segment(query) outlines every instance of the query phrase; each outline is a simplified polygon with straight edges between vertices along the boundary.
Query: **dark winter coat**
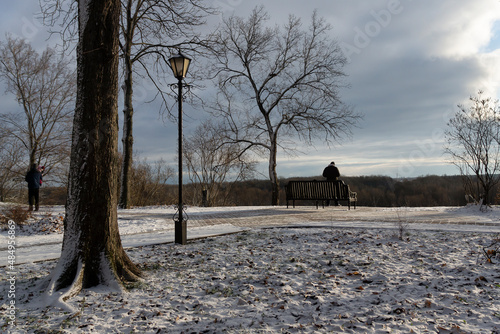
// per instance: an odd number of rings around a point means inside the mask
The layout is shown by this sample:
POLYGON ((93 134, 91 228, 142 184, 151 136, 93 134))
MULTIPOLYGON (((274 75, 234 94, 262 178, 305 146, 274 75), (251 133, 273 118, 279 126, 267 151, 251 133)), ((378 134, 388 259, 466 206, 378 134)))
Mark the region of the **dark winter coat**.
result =
POLYGON ((25 176, 25 180, 28 184, 28 188, 31 189, 36 189, 40 188, 41 183, 42 179, 42 175, 36 168, 32 168, 25 176))
POLYGON ((324 177, 328 180, 338 180, 338 178, 340 175, 338 168, 335 165, 331 164, 324 169, 323 173, 323 177, 324 177))

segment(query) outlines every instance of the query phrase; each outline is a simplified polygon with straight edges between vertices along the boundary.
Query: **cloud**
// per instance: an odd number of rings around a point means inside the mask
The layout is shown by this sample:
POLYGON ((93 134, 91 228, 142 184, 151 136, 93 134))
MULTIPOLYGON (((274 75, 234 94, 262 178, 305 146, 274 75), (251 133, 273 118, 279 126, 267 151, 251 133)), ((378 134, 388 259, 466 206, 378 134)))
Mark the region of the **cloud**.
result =
MULTIPOLYGON (((406 177, 437 173, 453 174, 453 169, 442 154, 443 135, 448 118, 457 110, 456 106, 481 89, 494 98, 500 97, 500 0, 418 0, 356 0, 342 1, 320 0, 309 1, 297 0, 274 1, 213 0, 213 5, 221 5, 223 15, 235 14, 246 17, 255 6, 263 4, 270 14, 272 24, 284 23, 290 13, 301 17, 306 28, 314 8, 333 26, 332 35, 344 48, 344 54, 351 60, 345 69, 351 87, 342 91, 343 99, 366 117, 354 131, 352 139, 330 148, 325 143, 317 142, 314 149, 304 148, 309 154, 291 158, 281 154, 278 163, 278 173, 282 176, 304 176, 319 175, 327 162, 334 159, 348 175, 380 174, 406 177)), ((139 82, 136 87, 136 110, 134 122, 135 145, 141 156, 151 161, 161 158, 173 161, 176 153, 177 133, 176 124, 159 119, 157 106, 144 104, 153 94, 147 82, 139 82)), ((11 1, 5 4, 0 23, 1 32, 9 31, 41 41, 43 30, 33 18, 33 11, 38 10, 36 0, 30 1, 11 1)), ((197 108, 186 103, 185 134, 189 134, 204 117, 197 108)), ((212 29, 220 21, 218 17, 210 19, 212 29)), ((267 171, 263 158, 262 170, 267 171)), ((11 96, 1 96, 2 101, 11 96)))
MULTIPOLYGON (((400 1, 388 0, 386 1, 353 1, 352 8, 359 10, 351 11, 349 18, 334 16, 339 22, 334 26, 342 26, 340 40, 362 52, 374 44, 382 46, 387 56, 396 55, 415 56, 431 58, 438 57, 451 58, 456 57, 460 58, 477 54, 481 48, 488 44, 493 36, 493 28, 496 21, 500 19, 500 3, 487 0, 480 0, 472 2, 467 0, 421 1, 402 0, 400 1)), ((324 11, 329 12, 326 6, 324 11)))
POLYGON ((494 1, 481 0, 477 1, 444 1, 436 2, 431 10, 423 8, 422 3, 419 16, 423 18, 426 12, 433 14, 430 19, 422 20, 420 37, 423 42, 422 48, 429 57, 458 58, 469 57, 477 55, 484 46, 488 45, 493 35, 493 28, 495 21, 500 19, 500 3, 494 1))
POLYGON ((289 0, 285 11, 280 3, 259 1, 240 2, 234 7, 236 15, 246 15, 255 5, 264 4, 276 24, 285 21, 289 13, 301 16, 306 25, 314 8, 334 26, 332 34, 338 40, 350 64, 345 68, 351 87, 341 92, 344 100, 366 115, 359 128, 354 130, 352 141, 330 148, 324 143, 317 143, 315 152, 291 159, 283 155, 278 163, 279 174, 285 176, 318 174, 325 162, 336 157, 346 165, 352 173, 366 175, 371 172, 392 175, 408 176, 444 172, 449 173, 453 170, 443 155, 444 133, 447 122, 456 110, 456 106, 481 89, 497 98, 499 90, 500 66, 498 36, 500 13, 500 2, 485 0, 472 1, 466 0, 417 1, 405 0, 362 0, 345 2, 317 1, 311 3, 295 0, 289 0))

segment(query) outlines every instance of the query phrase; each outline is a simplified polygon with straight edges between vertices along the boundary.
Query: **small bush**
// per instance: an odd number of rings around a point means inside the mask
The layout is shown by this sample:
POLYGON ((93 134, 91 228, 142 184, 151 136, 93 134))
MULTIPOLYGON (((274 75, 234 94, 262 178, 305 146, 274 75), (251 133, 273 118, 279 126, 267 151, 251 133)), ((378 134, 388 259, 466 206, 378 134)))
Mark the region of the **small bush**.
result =
POLYGON ((396 212, 398 219, 395 224, 396 227, 398 231, 398 236, 399 240, 404 240, 404 236, 407 232, 408 226, 409 228, 408 212, 408 208, 406 207, 401 207, 396 209, 396 212))
POLYGON ((21 225, 26 223, 30 215, 30 212, 26 209, 19 205, 15 205, 13 206, 8 206, 2 209, 2 211, 0 215, 0 222, 3 224, 7 224, 9 220, 12 220, 17 224, 21 225))

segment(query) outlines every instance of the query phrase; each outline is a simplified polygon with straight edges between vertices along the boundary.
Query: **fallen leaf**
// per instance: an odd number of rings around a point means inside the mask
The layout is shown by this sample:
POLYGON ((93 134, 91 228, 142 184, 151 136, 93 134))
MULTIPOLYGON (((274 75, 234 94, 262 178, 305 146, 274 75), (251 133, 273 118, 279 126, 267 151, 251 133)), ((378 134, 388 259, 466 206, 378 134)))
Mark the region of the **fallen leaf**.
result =
POLYGON ((401 308, 397 308, 392 311, 392 313, 396 314, 400 315, 398 314, 402 314, 406 313, 406 312, 405 308, 399 307, 401 308))

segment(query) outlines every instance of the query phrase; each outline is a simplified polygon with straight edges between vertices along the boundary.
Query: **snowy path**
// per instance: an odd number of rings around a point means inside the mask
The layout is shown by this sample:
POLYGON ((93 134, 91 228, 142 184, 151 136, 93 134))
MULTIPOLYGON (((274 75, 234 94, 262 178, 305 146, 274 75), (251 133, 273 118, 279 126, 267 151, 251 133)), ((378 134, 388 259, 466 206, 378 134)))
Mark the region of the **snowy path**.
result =
MULTIPOLYGON (((16 249, 16 264, 35 262, 58 259, 60 257, 62 244, 60 240, 51 243, 35 244, 24 246, 18 246, 16 249)), ((127 235, 122 236, 122 242, 125 248, 132 248, 142 246, 157 244, 170 243, 174 242, 174 230, 167 230, 165 231, 140 233, 127 235)), ((204 228, 194 228, 189 230, 189 240, 233 233, 240 232, 246 229, 228 225, 217 225, 204 228)), ((7 260, 7 250, 4 246, 0 252, 0 257, 7 260)))

